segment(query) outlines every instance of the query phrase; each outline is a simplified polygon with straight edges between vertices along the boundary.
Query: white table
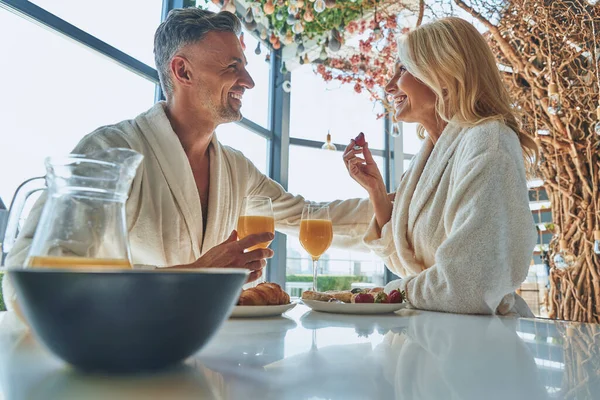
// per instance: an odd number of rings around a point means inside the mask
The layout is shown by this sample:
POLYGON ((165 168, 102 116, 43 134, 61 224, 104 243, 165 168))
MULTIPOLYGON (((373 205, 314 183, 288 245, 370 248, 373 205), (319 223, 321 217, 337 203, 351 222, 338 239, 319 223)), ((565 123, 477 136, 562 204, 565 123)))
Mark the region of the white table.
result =
POLYGON ((0 399, 237 399, 463 399, 546 399, 563 398, 571 390, 580 385, 575 399, 598 398, 598 375, 589 371, 597 371, 600 365, 599 346, 592 335, 600 332, 600 326, 570 324, 559 322, 419 312, 415 315, 353 316, 314 313, 304 306, 298 306, 284 318, 227 321, 215 338, 197 355, 180 368, 159 374, 136 377, 115 377, 83 375, 72 370, 37 344, 35 340, 13 325, 12 314, 0 314, 0 399), (591 355, 583 355, 590 347, 591 355))

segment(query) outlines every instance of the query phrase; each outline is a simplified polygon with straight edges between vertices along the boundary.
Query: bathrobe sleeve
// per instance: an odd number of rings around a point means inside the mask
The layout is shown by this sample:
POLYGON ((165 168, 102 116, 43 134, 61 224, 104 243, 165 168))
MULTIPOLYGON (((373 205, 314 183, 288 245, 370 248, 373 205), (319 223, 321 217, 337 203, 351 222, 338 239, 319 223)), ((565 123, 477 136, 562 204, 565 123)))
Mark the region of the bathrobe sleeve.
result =
MULTIPOLYGON (((294 195, 286 191, 280 184, 261 173, 252 163, 248 160, 249 177, 251 182, 249 195, 258 195, 272 198, 273 207, 276 223, 276 230, 286 234, 298 236, 303 206, 311 202, 299 195, 294 195)), ((328 203, 330 208, 330 215, 333 225, 334 233, 333 246, 340 248, 348 248, 361 251, 368 251, 362 242, 362 238, 374 213, 369 199, 350 199, 348 200, 336 200, 328 203)))
POLYGON ((515 291, 526 278, 536 238, 528 202, 522 167, 507 153, 490 151, 465 157, 457 162, 451 196, 448 200, 443 223, 448 236, 435 253, 435 264, 417 275, 404 279, 401 288, 406 290, 409 302, 416 308, 437 311, 476 314, 494 314, 505 296, 515 291))
POLYGON ((363 241, 366 247, 372 251, 383 260, 384 264, 392 271, 402 277, 410 275, 410 273, 403 265, 396 251, 392 229, 393 216, 383 227, 379 233, 376 217, 374 216, 371 221, 363 238, 363 241))

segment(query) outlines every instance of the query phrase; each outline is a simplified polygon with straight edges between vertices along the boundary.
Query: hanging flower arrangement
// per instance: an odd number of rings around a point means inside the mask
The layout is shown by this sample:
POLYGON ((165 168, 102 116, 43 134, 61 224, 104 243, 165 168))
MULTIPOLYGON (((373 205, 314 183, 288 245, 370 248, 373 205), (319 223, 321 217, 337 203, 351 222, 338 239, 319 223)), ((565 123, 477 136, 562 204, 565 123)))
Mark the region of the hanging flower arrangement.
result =
POLYGON ((288 32, 301 37, 294 37, 297 41, 317 38, 331 33, 334 29, 341 32, 349 22, 361 18, 367 12, 385 0, 260 0, 251 3, 245 12, 251 12, 254 18, 266 16, 268 23, 267 30, 280 36, 285 36, 288 32))
POLYGON ((296 64, 314 63, 316 72, 326 81, 336 80, 344 84, 351 84, 357 93, 367 92, 374 101, 381 102, 385 109, 390 109, 390 104, 383 94, 383 88, 393 73, 397 51, 396 38, 403 31, 398 28, 397 18, 398 12, 407 8, 406 4, 393 0, 260 0, 249 2, 239 2, 237 10, 232 0, 210 0, 225 10, 237 13, 247 30, 256 33, 259 38, 276 50, 289 45, 296 46, 296 51, 283 57, 282 72, 286 72, 286 65, 291 61, 296 64), (245 8, 243 15, 239 15, 240 4, 245 8))
MULTIPOLYGON (((392 105, 388 101, 383 89, 393 74, 397 55, 397 35, 407 32, 408 28, 399 29, 395 15, 384 16, 376 13, 370 20, 351 21, 346 27, 346 31, 351 34, 355 34, 362 38, 358 40, 358 48, 353 52, 347 53, 340 57, 331 57, 324 60, 317 66, 316 71, 326 81, 335 80, 345 84, 352 84, 356 93, 368 92, 372 100, 380 102, 386 110, 390 110, 392 105)), ((378 114, 378 118, 384 117, 384 113, 378 114)))
MULTIPOLYGON (((308 52, 307 44, 321 46, 326 51, 335 53, 340 50, 347 36, 359 31, 359 21, 371 18, 374 13, 384 15, 386 9, 390 15, 396 15, 398 11, 406 8, 403 3, 393 0, 260 0, 247 2, 242 0, 210 0, 223 9, 238 14, 244 24, 246 29, 257 34, 263 41, 269 41, 274 49, 294 43, 302 50, 298 52, 299 59, 308 52), (244 11, 240 12, 242 6, 244 11)), ((328 55, 321 53, 321 60, 328 55)), ((413 4, 411 0, 407 2, 413 4)))
MULTIPOLYGON (((246 28, 250 31, 255 31, 262 40, 269 40, 273 48, 277 49, 284 45, 305 43, 310 40, 327 40, 337 32, 343 31, 349 22, 356 20, 385 1, 389 2, 392 0, 259 0, 248 2, 241 2, 246 8, 243 15, 238 15, 242 20, 246 28)), ((225 10, 235 12, 236 9, 232 0, 210 0, 225 10)), ((336 43, 334 38, 332 45, 335 49, 336 43)), ((340 34, 339 40, 343 40, 340 34)))

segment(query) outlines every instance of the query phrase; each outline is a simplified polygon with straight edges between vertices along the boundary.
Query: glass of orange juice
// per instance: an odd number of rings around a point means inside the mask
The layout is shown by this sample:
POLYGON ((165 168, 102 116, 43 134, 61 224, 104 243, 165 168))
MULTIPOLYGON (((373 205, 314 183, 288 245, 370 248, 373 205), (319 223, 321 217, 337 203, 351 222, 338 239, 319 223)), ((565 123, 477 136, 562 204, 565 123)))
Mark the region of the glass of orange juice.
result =
POLYGON ((330 247, 333 237, 333 232, 332 223, 330 218, 328 205, 316 204, 306 204, 303 209, 301 221, 299 239, 302 246, 309 254, 312 258, 313 262, 313 291, 317 291, 317 269, 318 261, 322 254, 330 247))
MULTIPOLYGON (((241 239, 252 234, 268 232, 274 233, 275 223, 271 200, 269 197, 257 196, 248 196, 243 199, 242 207, 238 221, 237 228, 238 234, 238 238, 241 239)), ((250 251, 260 248, 267 248, 271 242, 264 242, 252 247, 247 250, 250 251)))

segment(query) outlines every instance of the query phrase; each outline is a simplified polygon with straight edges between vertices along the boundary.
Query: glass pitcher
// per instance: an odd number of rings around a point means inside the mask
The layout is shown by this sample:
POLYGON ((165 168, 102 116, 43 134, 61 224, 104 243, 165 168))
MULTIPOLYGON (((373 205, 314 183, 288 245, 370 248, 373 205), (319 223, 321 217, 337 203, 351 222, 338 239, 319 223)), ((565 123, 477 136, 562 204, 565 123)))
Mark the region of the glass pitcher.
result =
POLYGON ((47 173, 45 177, 32 179, 18 189, 11 204, 4 242, 4 251, 9 252, 15 242, 19 221, 27 198, 35 192, 44 189, 44 181, 47 192, 38 201, 45 201, 24 267, 76 268, 80 267, 95 268, 131 268, 131 258, 127 232, 125 204, 131 184, 137 169, 143 158, 141 154, 129 149, 112 148, 85 155, 71 155, 64 157, 46 159, 45 164, 47 173))

